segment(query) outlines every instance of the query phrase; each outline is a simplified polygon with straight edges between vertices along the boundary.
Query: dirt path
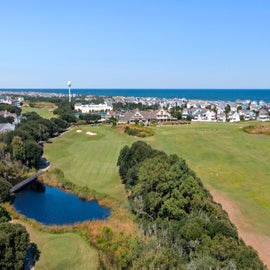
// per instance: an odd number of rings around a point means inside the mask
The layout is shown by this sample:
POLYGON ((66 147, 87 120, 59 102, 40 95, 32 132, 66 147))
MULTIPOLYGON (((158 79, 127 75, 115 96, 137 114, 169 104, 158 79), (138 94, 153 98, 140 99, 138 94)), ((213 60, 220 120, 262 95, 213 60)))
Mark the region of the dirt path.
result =
POLYGON ((264 236, 251 231, 246 229, 247 222, 245 220, 235 202, 228 198, 224 195, 216 191, 212 190, 211 189, 211 193, 215 201, 221 204, 223 208, 228 214, 230 219, 236 226, 238 230, 239 235, 244 241, 248 245, 253 247, 258 253, 263 262, 267 265, 268 269, 270 269, 270 237, 264 236))

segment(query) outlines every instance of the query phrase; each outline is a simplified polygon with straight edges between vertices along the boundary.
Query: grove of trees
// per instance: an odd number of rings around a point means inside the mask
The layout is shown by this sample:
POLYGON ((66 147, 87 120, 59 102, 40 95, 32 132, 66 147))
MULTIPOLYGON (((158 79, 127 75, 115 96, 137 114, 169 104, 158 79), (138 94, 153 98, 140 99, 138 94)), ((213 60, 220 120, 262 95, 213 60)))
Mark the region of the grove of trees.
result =
POLYGON ((237 228, 230 222, 227 214, 220 205, 214 202, 211 195, 203 186, 202 182, 188 166, 184 160, 175 155, 170 155, 152 148, 144 142, 139 141, 134 143, 131 147, 125 146, 121 151, 118 159, 119 173, 129 195, 129 199, 131 210, 135 215, 141 229, 141 236, 132 246, 132 252, 130 256, 129 267, 133 269, 230 269, 266 269, 256 251, 246 245, 238 236, 237 228))
POLYGON ((0 269, 13 270, 20 270, 24 269, 26 256, 27 256, 27 251, 29 251, 32 257, 32 263, 39 259, 40 252, 37 247, 35 243, 30 243, 30 239, 29 235, 24 226, 20 224, 10 223, 11 218, 6 210, 1 203, 7 201, 11 199, 9 190, 11 186, 5 179, 0 178, 0 269))
POLYGON ((0 136, 0 142, 2 142, 2 155, 1 164, 8 164, 11 159, 14 161, 19 161, 23 164, 29 167, 33 167, 37 168, 39 164, 39 160, 43 153, 43 147, 39 144, 41 141, 45 141, 54 136, 65 130, 69 125, 65 120, 58 118, 53 118, 49 120, 43 118, 34 112, 30 112, 23 115, 23 117, 20 124, 16 125, 15 131, 10 131, 5 133, 0 136), (9 156, 10 160, 8 160, 7 160, 9 156))

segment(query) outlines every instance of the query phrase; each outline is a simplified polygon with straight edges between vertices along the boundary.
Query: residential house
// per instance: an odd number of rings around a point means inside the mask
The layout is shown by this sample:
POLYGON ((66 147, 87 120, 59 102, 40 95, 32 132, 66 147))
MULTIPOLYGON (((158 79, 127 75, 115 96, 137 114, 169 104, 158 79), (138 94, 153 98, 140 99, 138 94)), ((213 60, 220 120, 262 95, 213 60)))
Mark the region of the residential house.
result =
POLYGON ((216 122, 217 120, 216 114, 215 112, 208 109, 200 109, 202 110, 197 110, 193 115, 193 120, 191 121, 199 121, 212 122, 216 122))
POLYGON ((14 113, 11 113, 7 111, 0 111, 0 116, 5 117, 3 118, 12 117, 14 118, 13 124, 15 124, 15 125, 20 123, 21 117, 22 116, 18 116, 14 113))
POLYGON ((15 130, 15 126, 14 124, 6 123, 1 124, 0 122, 0 133, 3 133, 9 131, 13 131, 15 130))
POLYGON ((239 122, 240 120, 240 115, 237 111, 235 112, 230 114, 230 118, 229 116, 230 122, 239 122))
POLYGON ((137 111, 127 112, 123 113, 119 119, 118 123, 120 124, 129 123, 133 124, 134 123, 140 123, 149 124, 154 121, 158 123, 163 122, 172 121, 177 120, 171 116, 171 114, 164 109, 159 109, 161 110, 153 110, 143 111, 135 110, 137 111))
POLYGON ((270 120, 269 113, 267 110, 263 109, 261 109, 258 114, 257 120, 260 121, 268 121, 270 120))

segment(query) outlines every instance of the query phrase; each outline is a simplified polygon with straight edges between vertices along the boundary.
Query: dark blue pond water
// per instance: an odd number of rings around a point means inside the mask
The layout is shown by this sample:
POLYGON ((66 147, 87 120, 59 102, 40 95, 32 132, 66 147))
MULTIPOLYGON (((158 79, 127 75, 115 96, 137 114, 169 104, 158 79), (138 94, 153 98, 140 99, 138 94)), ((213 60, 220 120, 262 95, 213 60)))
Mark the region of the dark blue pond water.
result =
POLYGON ((85 201, 81 200, 75 195, 64 192, 57 188, 46 186, 45 192, 39 192, 31 190, 27 190, 17 193, 14 203, 14 206, 17 211, 18 212, 26 217, 34 219, 46 225, 58 225, 71 224, 88 220, 102 220, 108 218, 110 214, 110 209, 105 208, 100 206, 96 201, 85 201))

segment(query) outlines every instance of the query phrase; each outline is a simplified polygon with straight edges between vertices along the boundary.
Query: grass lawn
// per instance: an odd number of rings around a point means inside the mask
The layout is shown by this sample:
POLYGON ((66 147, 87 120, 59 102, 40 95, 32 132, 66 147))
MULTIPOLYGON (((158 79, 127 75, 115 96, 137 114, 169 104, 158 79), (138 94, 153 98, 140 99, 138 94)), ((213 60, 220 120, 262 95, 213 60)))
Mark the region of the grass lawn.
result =
POLYGON ((119 153, 123 146, 127 144, 130 144, 137 139, 126 135, 121 135, 118 130, 108 126, 97 126, 93 127, 87 126, 82 126, 74 129, 68 132, 61 137, 56 138, 52 140, 52 144, 47 144, 45 147, 45 155, 54 167, 60 168, 64 173, 66 178, 70 181, 80 186, 87 186, 91 189, 93 189, 100 193, 108 194, 122 201, 126 199, 124 188, 120 181, 116 164, 119 153), (93 137, 85 133, 88 131, 98 134, 93 137))
POLYGON ((268 152, 270 148, 270 137, 265 135, 253 135, 242 132, 242 127, 250 123, 197 123, 192 125, 159 127, 156 128, 156 135, 149 141, 151 145, 168 153, 175 153, 184 158, 190 166, 202 180, 204 184, 210 191, 215 190, 224 194, 229 198, 236 202, 239 207, 241 212, 248 222, 244 224, 245 229, 253 231, 265 235, 270 236, 270 173, 269 168, 270 160, 270 156, 268 152))
MULTIPOLYGON (((184 158, 190 166, 202 180, 205 186, 209 189, 215 190, 227 196, 239 205, 241 213, 247 218, 246 229, 270 236, 270 195, 270 173, 269 169, 270 157, 267 149, 270 149, 270 137, 265 135, 253 135, 242 132, 242 126, 250 123, 197 123, 192 125, 174 126, 163 126, 155 128, 155 136, 144 139, 154 147, 169 153, 175 153, 184 158)), ((67 179, 81 186, 85 185, 101 193, 107 194, 124 201, 125 197, 124 189, 120 182, 116 165, 117 158, 120 150, 126 144, 130 145, 136 138, 120 133, 115 129, 105 126, 95 127, 83 126, 72 130, 61 137, 53 139, 53 143, 45 145, 45 155, 51 163, 53 167, 57 167, 63 170, 67 179), (87 136, 86 131, 96 132, 96 136, 87 136), (83 131, 78 133, 79 128, 83 131)))
MULTIPOLYGON (((154 147, 170 154, 174 153, 184 158, 190 167, 199 176, 206 187, 210 190, 219 192, 231 200, 244 218, 240 228, 265 237, 270 237, 270 173, 269 169, 270 159, 269 151, 270 147, 270 137, 266 135, 257 135, 244 133, 241 127, 255 123, 197 123, 189 125, 155 127, 155 136, 146 138, 140 138, 132 137, 108 126, 98 126, 94 127, 86 126, 75 128, 58 138, 54 138, 51 144, 45 145, 45 155, 54 167, 60 168, 64 172, 67 179, 76 184, 82 186, 86 185, 100 193, 108 194, 126 203, 125 192, 119 178, 116 163, 120 151, 125 144, 131 145, 135 140, 145 140, 154 147), (97 136, 90 136, 86 134, 87 131, 96 132, 97 136)), ((264 125, 270 125, 270 123, 264 123, 264 125)))
POLYGON ((49 119, 53 117, 55 117, 57 116, 53 114, 53 110, 57 108, 57 107, 55 104, 47 102, 38 102, 34 104, 34 107, 22 107, 22 113, 33 112, 35 112, 44 118, 49 119))
POLYGON ((97 251, 93 248, 84 240, 78 235, 73 233, 53 234, 39 231, 30 226, 29 224, 23 223, 30 235, 31 241, 36 243, 38 247, 41 252, 40 257, 38 261, 35 266, 36 270, 48 269, 52 270, 65 269, 74 269, 83 270, 87 269, 92 270, 96 270, 98 267, 98 255, 97 251))

